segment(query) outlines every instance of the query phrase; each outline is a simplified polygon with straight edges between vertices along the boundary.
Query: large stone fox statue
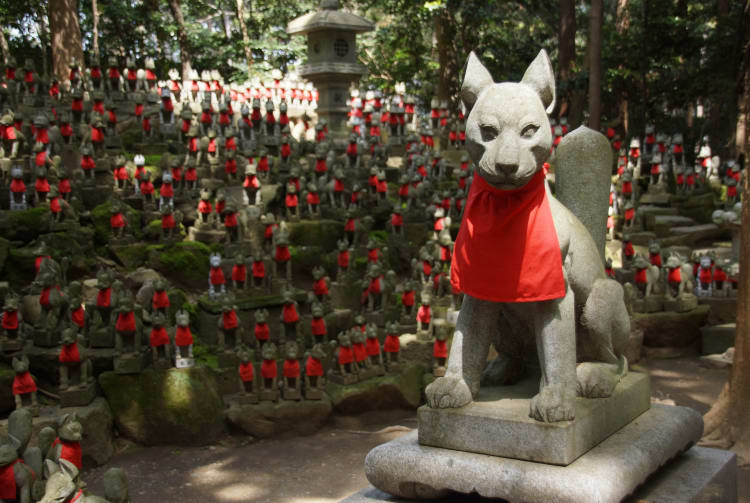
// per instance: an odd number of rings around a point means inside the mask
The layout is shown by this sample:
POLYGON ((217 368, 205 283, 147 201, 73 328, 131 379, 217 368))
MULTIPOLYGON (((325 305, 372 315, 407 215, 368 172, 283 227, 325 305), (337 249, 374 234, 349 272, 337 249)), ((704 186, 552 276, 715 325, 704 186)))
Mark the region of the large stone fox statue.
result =
MULTIPOLYGON (((541 373, 540 391, 531 401, 530 416, 540 421, 553 422, 575 419, 575 396, 608 397, 628 369, 622 351, 630 332, 630 323, 621 285, 606 278, 600 253, 589 230, 581 223, 585 215, 576 215, 550 194, 542 166, 550 154, 552 139, 547 113, 554 108, 555 88, 553 72, 547 53, 542 50, 527 70, 520 83, 494 83, 491 76, 473 53, 469 55, 460 97, 469 112, 466 125, 467 148, 477 168, 455 249, 451 273, 452 284, 465 294, 456 327, 446 373, 426 388, 428 405, 434 408, 456 408, 470 403, 477 394, 491 341, 501 355, 521 362, 536 347, 541 373)), ((585 199, 598 196, 581 186, 576 197, 585 199)), ((584 128, 582 134, 599 134, 584 128)), ((558 160, 557 173, 565 171, 558 160)))

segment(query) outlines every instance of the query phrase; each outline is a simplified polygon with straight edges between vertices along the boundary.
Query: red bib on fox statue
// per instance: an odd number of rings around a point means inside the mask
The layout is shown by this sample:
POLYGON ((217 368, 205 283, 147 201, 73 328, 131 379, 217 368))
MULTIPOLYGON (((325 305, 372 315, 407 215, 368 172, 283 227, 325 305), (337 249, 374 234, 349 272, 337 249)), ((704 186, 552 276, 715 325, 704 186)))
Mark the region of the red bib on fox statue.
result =
POLYGON ((548 300, 564 297, 566 292, 559 244, 545 187, 543 171, 539 171, 524 187, 514 190, 502 190, 492 187, 478 174, 474 178, 468 198, 461 227, 454 248, 454 255, 451 268, 451 281, 454 288, 479 299, 497 302, 527 302, 548 300))

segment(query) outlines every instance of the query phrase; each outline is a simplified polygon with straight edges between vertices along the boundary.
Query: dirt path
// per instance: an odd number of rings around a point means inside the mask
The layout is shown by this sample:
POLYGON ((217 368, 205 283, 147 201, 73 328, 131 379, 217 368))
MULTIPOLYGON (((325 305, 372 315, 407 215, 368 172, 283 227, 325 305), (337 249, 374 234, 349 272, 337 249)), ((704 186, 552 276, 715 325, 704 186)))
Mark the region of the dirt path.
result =
MULTIPOLYGON (((164 447, 130 450, 115 456, 108 466, 86 473, 85 478, 94 493, 103 494, 101 475, 110 465, 124 468, 128 476, 133 503, 173 502, 192 503, 258 502, 321 503, 336 502, 367 485, 363 470, 364 458, 372 447, 403 434, 407 429, 416 427, 415 414, 409 411, 385 411, 353 417, 337 417, 324 429, 309 437, 267 440, 249 443, 239 437, 228 437, 222 445, 202 448, 184 448, 164 447)), ((678 405, 687 405, 705 414, 719 392, 727 376, 727 370, 708 369, 700 366, 696 358, 644 361, 643 365, 651 371, 653 395, 661 400, 672 400, 678 405)), ((743 470, 740 476, 740 495, 742 503, 750 503, 750 470, 743 470)))

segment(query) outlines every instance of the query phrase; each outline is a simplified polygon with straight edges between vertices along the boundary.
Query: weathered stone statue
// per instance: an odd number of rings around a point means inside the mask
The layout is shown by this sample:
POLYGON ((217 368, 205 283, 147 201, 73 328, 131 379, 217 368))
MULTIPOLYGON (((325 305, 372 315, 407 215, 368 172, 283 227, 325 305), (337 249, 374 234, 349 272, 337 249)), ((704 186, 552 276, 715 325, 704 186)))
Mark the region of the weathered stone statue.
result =
POLYGON ((20 358, 13 357, 12 362, 12 367, 15 373, 12 387, 15 403, 16 410, 28 407, 34 417, 39 416, 39 407, 37 399, 37 387, 36 382, 29 370, 30 361, 24 353, 20 358), (24 406, 24 397, 29 396, 30 402, 28 406, 24 406))
POLYGON ((325 386, 324 370, 323 363, 327 354, 322 344, 315 344, 307 355, 305 366, 305 399, 310 400, 319 400, 323 398, 325 386))

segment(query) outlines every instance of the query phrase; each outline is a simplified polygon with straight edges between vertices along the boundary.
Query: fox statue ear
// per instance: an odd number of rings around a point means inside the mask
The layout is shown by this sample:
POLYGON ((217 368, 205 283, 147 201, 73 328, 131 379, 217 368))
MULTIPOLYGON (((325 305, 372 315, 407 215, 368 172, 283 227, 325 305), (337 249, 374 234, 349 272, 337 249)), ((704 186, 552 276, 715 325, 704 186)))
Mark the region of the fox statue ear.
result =
POLYGON ((544 49, 542 49, 527 69, 520 83, 530 86, 539 96, 548 114, 552 112, 555 106, 555 82, 553 69, 548 55, 544 49))
POLYGON ((460 97, 466 108, 467 113, 470 112, 480 93, 487 87, 493 84, 493 80, 489 72, 482 64, 472 50, 469 55, 464 70, 464 77, 462 86, 460 92, 460 97))

